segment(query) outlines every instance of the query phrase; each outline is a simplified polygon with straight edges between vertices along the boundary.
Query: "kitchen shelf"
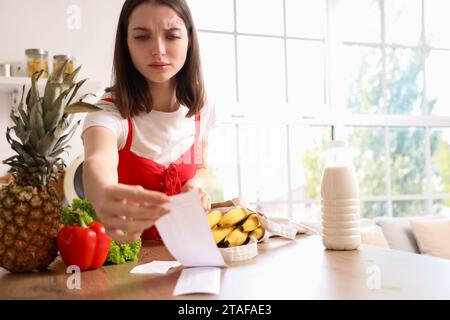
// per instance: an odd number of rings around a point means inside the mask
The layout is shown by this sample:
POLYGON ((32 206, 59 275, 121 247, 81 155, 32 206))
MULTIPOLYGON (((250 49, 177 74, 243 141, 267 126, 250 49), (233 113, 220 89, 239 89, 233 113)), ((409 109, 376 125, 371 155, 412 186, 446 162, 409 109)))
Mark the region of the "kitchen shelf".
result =
MULTIPOLYGON (((5 93, 13 95, 18 95, 19 100, 22 93, 22 88, 24 84, 26 86, 25 91, 25 95, 31 84, 31 78, 27 77, 0 77, 0 93, 5 93)), ((98 94, 103 88, 101 81, 93 80, 88 80, 81 87, 77 93, 77 97, 88 93, 98 94)), ((38 89, 42 95, 48 78, 38 80, 38 89)))

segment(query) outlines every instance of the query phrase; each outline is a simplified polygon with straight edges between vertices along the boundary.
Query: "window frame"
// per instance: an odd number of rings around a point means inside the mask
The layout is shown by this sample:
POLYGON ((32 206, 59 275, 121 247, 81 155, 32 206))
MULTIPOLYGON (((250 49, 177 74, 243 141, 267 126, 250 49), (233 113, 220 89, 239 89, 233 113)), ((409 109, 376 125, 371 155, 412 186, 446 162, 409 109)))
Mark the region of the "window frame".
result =
POLYGON ((239 126, 243 124, 250 124, 263 125, 267 123, 278 124, 286 126, 286 141, 282 142, 287 144, 286 164, 287 176, 287 188, 288 200, 280 202, 274 201, 250 203, 250 205, 283 203, 288 205, 288 217, 293 218, 293 205, 299 203, 319 203, 320 199, 308 199, 298 202, 294 202, 290 192, 291 188, 290 125, 317 126, 329 126, 335 134, 339 134, 342 127, 373 127, 384 128, 385 155, 387 160, 386 167, 386 194, 382 196, 361 196, 361 201, 387 201, 387 216, 393 216, 393 201, 426 200, 427 213, 432 214, 433 201, 450 199, 450 194, 433 194, 431 163, 430 137, 432 128, 450 128, 450 116, 429 115, 426 109, 428 104, 427 95, 426 60, 425 53, 434 50, 450 51, 450 48, 429 47, 425 38, 425 2, 430 0, 421 0, 422 7, 421 16, 421 40, 417 46, 411 46, 396 44, 389 44, 385 42, 385 0, 379 0, 381 25, 380 43, 366 43, 345 41, 341 42, 334 31, 338 29, 333 26, 338 22, 336 11, 337 0, 326 0, 327 19, 326 34, 324 38, 311 38, 288 36, 286 30, 286 1, 282 0, 283 8, 283 16, 284 34, 279 36, 273 35, 242 33, 237 31, 237 1, 243 0, 233 0, 234 32, 203 29, 197 31, 203 33, 232 35, 234 39, 236 102, 232 107, 227 101, 227 108, 222 108, 218 116, 218 125, 234 125, 236 131, 237 165, 237 184, 238 196, 242 198, 242 181, 240 165, 239 136, 239 126), (340 100, 337 83, 341 80, 334 70, 337 64, 334 53, 341 46, 360 46, 380 48, 382 53, 382 82, 384 101, 386 101, 386 50, 401 48, 421 50, 424 79, 424 86, 422 94, 422 115, 401 115, 387 114, 387 104, 382 105, 384 114, 369 115, 361 114, 351 114, 342 108, 345 104, 340 100), (240 102, 238 43, 238 36, 262 37, 282 39, 284 44, 285 101, 278 106, 288 111, 274 118, 242 111, 250 109, 245 104, 240 102), (287 44, 287 40, 319 41, 323 43, 326 51, 324 65, 324 104, 316 106, 313 113, 289 102, 289 79, 287 71, 289 67, 287 44), (426 170, 427 187, 425 194, 411 195, 392 195, 391 158, 389 146, 390 136, 389 129, 398 127, 417 128, 425 128, 426 170))

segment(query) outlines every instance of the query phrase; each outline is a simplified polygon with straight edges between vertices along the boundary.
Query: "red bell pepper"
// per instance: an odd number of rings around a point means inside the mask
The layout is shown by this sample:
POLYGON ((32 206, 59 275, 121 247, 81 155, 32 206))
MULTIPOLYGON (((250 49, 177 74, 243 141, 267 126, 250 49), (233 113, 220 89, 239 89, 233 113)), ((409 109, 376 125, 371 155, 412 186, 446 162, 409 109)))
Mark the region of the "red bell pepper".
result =
POLYGON ((78 265, 81 271, 100 268, 104 263, 107 257, 110 244, 110 237, 106 234, 104 226, 100 222, 94 221, 87 226, 84 222, 81 222, 81 226, 72 225, 63 227, 58 234, 57 239, 57 244, 63 260, 67 266, 74 265, 78 265))

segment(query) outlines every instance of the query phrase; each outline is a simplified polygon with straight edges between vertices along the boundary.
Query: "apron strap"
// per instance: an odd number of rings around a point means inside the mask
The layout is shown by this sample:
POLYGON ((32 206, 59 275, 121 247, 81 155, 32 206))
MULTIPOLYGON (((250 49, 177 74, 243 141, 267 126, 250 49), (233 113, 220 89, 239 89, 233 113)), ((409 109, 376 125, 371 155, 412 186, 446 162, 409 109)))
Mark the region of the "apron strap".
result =
POLYGON ((129 151, 131 147, 132 141, 132 135, 133 127, 131 117, 128 117, 128 131, 126 143, 123 150, 129 151))
POLYGON ((197 142, 199 138, 200 130, 200 114, 197 114, 195 117, 195 124, 196 136, 195 141, 197 142))
POLYGON ((195 115, 195 121, 196 135, 194 143, 190 153, 190 163, 195 164, 198 166, 202 161, 202 160, 199 155, 199 150, 201 150, 200 141, 199 142, 200 130, 200 114, 195 115))

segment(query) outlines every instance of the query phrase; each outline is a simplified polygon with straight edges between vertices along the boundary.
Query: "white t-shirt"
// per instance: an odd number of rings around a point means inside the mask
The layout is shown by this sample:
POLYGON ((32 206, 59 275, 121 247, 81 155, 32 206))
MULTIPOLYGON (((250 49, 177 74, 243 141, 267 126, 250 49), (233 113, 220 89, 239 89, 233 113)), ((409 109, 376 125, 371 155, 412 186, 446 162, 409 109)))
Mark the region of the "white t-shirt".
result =
MULTIPOLYGON (((195 140, 195 115, 190 118, 185 118, 189 110, 186 106, 180 106, 178 110, 173 112, 164 112, 153 110, 149 113, 142 113, 132 118, 133 129, 132 138, 131 151, 139 156, 150 159, 156 162, 164 165, 168 165, 176 160, 190 148, 195 140)), ((96 105, 103 110, 89 113, 85 118, 83 128, 83 133, 88 128, 96 126, 104 127, 109 129, 114 133, 117 138, 117 146, 118 150, 123 149, 125 145, 128 132, 128 120, 123 118, 114 103, 100 100, 96 105)), ((207 139, 209 132, 216 127, 216 116, 214 108, 210 104, 206 104, 202 109, 200 113, 200 127, 199 142, 203 139, 207 139)), ((111 94, 106 94, 100 99, 111 98, 111 94)))

